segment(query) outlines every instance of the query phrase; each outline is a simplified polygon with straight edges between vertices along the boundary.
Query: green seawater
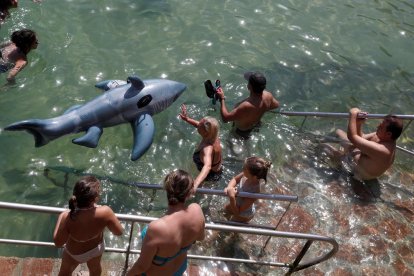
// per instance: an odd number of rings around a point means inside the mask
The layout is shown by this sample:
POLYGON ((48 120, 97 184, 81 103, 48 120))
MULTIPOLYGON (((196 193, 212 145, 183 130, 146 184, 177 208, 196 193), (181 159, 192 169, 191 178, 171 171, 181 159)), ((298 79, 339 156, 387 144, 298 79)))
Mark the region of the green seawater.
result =
MULTIPOLYGON (((29 65, 18 75, 16 85, 6 85, 6 73, 0 76, 0 201, 66 207, 79 171, 122 181, 161 184, 166 173, 177 168, 185 169, 196 177, 197 171, 191 159, 192 153, 200 139, 195 129, 178 118, 180 105, 186 103, 190 116, 199 119, 207 115, 219 118, 219 105, 213 105, 205 95, 203 81, 220 79, 230 107, 247 96, 246 81, 242 78, 245 71, 261 71, 267 76, 267 88, 281 103, 280 110, 295 111, 347 112, 355 106, 371 113, 414 114, 414 3, 410 1, 390 0, 361 1, 353 0, 337 1, 321 0, 303 1, 285 0, 281 1, 155 0, 109 0, 97 1, 75 0, 43 0, 43 2, 21 1, 0 29, 0 40, 7 40, 12 32, 23 27, 37 31, 39 47, 29 54, 29 65), (3 131, 5 126, 18 121, 34 118, 44 119, 58 116, 73 105, 85 103, 103 93, 94 87, 97 82, 108 79, 125 79, 131 75, 138 75, 143 79, 164 78, 184 82, 188 89, 168 109, 154 116, 156 131, 153 144, 145 155, 135 162, 131 161, 132 131, 128 124, 105 128, 97 148, 91 149, 70 143, 78 134, 64 136, 36 149, 33 137, 27 133, 3 131)), ((330 134, 337 128, 346 128, 346 120, 308 118, 301 129, 303 118, 282 116, 276 113, 269 113, 264 116, 261 129, 247 142, 238 141, 230 134, 231 124, 221 122, 220 136, 223 146, 224 180, 206 186, 221 190, 233 176, 241 171, 244 158, 255 154, 273 162, 269 192, 277 185, 301 196, 298 204, 308 209, 317 218, 312 232, 346 241, 345 235, 335 223, 330 211, 339 201, 323 193, 334 172, 314 154, 318 139, 330 134), (291 170, 298 163, 306 164, 305 169, 299 173, 291 170), (303 192, 305 188, 315 192, 313 196, 303 192)), ((137 188, 104 179, 101 203, 111 206, 116 213, 161 216, 165 210, 165 194, 137 188)), ((0 210, 0 238, 51 241, 56 216, 0 210)), ((414 187, 401 180, 413 174, 414 156, 399 151, 392 169, 381 180, 384 197, 389 200, 412 200, 414 187)), ((0 256, 58 256, 58 250, 20 246, 0 245, 0 256)), ((199 197, 209 221, 216 218, 227 199, 218 197, 199 197)), ((378 216, 389 213, 412 231, 407 236, 408 249, 413 253, 413 223, 385 204, 378 216)), ((385 258, 371 257, 370 253, 363 251, 363 264, 370 266, 386 266, 398 256, 390 249, 385 258)), ((414 151, 413 127, 409 125, 398 142, 399 146, 414 151)), ((344 264, 342 260, 330 259, 321 269, 326 272, 344 264)), ((365 131, 375 131, 378 120, 368 120, 365 131)), ((349 205, 356 204, 352 195, 346 195, 341 202, 349 205)), ((205 247, 206 252, 214 255, 215 244, 205 247)), ((271 270, 261 274, 280 275, 281 271, 271 270)), ((123 246, 125 241, 113 241, 113 245, 123 246)), ((360 272, 355 264, 350 264, 355 274, 360 272)), ((277 212, 281 205, 268 205, 277 212)), ((257 222, 269 223, 269 216, 257 222)), ((212 265, 200 262, 201 269, 212 265)), ((356 222, 369 225, 368 219, 356 222)))

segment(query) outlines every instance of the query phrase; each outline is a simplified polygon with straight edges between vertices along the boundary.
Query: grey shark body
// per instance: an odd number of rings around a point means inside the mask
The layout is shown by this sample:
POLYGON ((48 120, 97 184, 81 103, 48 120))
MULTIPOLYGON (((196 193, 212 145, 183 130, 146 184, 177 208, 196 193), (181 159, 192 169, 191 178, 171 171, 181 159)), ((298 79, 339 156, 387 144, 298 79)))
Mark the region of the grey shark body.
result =
POLYGON ((11 131, 24 130, 32 134, 35 139, 35 146, 39 147, 47 144, 48 142, 67 134, 86 131, 85 135, 79 138, 72 140, 73 143, 93 148, 97 146, 103 128, 129 122, 132 126, 134 137, 134 141, 131 159, 136 160, 140 158, 152 144, 155 129, 152 115, 161 112, 171 105, 186 89, 186 85, 178 82, 164 79, 142 80, 137 77, 129 77, 128 82, 118 81, 102 81, 95 86, 107 91, 101 95, 83 105, 71 107, 62 115, 54 118, 46 119, 35 119, 22 121, 9 125, 4 129, 11 131))

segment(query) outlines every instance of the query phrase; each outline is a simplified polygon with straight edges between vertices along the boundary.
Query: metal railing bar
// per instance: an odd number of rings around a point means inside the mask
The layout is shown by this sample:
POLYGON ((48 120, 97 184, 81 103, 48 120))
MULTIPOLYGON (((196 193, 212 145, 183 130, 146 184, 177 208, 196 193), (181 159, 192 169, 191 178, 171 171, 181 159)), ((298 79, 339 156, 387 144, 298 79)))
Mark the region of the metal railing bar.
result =
MULTIPOLYGON (((206 229, 222 231, 229 232, 237 232, 247 234, 269 235, 288 238, 309 239, 317 240, 322 241, 332 242, 332 241, 336 243, 334 239, 327 237, 311 234, 278 231, 255 228, 241 227, 237 226, 223 225, 211 223, 206 223, 205 226, 206 229)), ((5 209, 22 210, 40 212, 55 214, 58 214, 64 211, 67 211, 68 209, 52 207, 34 205, 2 202, 0 200, 0 208, 5 209)), ((153 217, 149 217, 133 215, 119 214, 115 214, 119 219, 125 221, 141 222, 148 223, 158 219, 159 218, 153 217)))
POLYGON ((414 155, 414 152, 406 149, 400 146, 396 146, 399 150, 409 154, 414 155))
MULTIPOLYGON (((297 202, 298 200, 298 196, 294 195, 269 194, 256 193, 242 192, 238 192, 235 196, 241 197, 259 199, 275 200, 280 201, 297 202)), ((204 188, 199 188, 195 191, 198 193, 205 194, 211 194, 216 195, 227 196, 225 192, 222 190, 216 190, 204 188)))
POLYGON ((51 247, 55 247, 55 244, 51 242, 32 241, 24 240, 6 239, 0 239, 0 243, 5 244, 14 244, 21 245, 38 246, 51 247))
POLYGON ((272 226, 265 225, 251 224, 245 223, 233 221, 213 221, 214 224, 222 224, 227 225, 240 226, 247 227, 256 228, 272 230, 275 228, 272 226))
MULTIPOLYGON (((345 113, 325 112, 307 112, 289 111, 285 111, 281 110, 278 114, 289 116, 308 116, 319 117, 340 118, 349 118, 349 113, 345 113)), ((358 117, 361 118, 372 118, 381 119, 388 115, 389 114, 359 114, 358 117)), ((402 119, 413 120, 414 120, 414 115, 406 115, 392 114, 395 116, 402 119)))
MULTIPOLYGON (((191 259, 200 260, 221 261, 225 262, 244 263, 260 265, 276 266, 281 267, 290 267, 290 265, 285 263, 264 261, 260 261, 248 259, 243 259, 222 257, 210 256, 198 255, 188 254, 187 257, 191 259)), ((0 244, 13 244, 17 245, 38 246, 51 247, 56 248, 53 242, 44 242, 36 241, 20 240, 4 239, 0 239, 0 244)), ((124 254, 128 252, 128 249, 117 248, 113 248, 109 247, 105 248, 105 252, 112 253, 119 253, 124 254)), ((129 253, 134 254, 140 254, 142 250, 130 250, 129 253)))
MULTIPOLYGON (((95 174, 89 173, 85 173, 80 170, 75 169, 71 168, 61 167, 55 167, 51 166, 46 168, 67 173, 71 173, 83 176, 87 175, 91 175, 97 177, 98 179, 111 181, 112 182, 144 189, 163 190, 163 186, 156 184, 138 182, 130 181, 126 181, 115 179, 111 177, 105 176, 100 176, 95 174)), ((269 194, 257 193, 241 192, 236 193, 236 197, 272 200, 280 201, 297 202, 298 200, 298 196, 294 195, 269 194)), ((223 196, 227 196, 225 192, 222 190, 203 188, 198 188, 195 193, 202 194, 216 195, 223 196)))
MULTIPOLYGON (((291 111, 293 112, 285 111, 280 111, 279 114, 290 116, 305 116, 305 117, 300 127, 301 130, 308 116, 320 117, 339 118, 349 118, 349 114, 347 113, 342 113, 320 112, 299 112, 291 111)), ((403 130, 403 132, 405 131, 414 119, 414 115, 394 115, 399 118, 410 120, 406 125, 403 130)), ((385 117, 388 114, 367 114, 365 115, 361 114, 361 115, 357 117, 364 118, 376 118, 380 119, 385 117)), ((414 152, 397 145, 396 147, 397 149, 409 154, 414 155, 414 152)), ((330 140, 335 143, 335 140, 339 142, 347 142, 344 140, 339 138, 331 137, 330 136, 330 140)))
MULTIPOLYGON (((255 228, 241 227, 237 226, 223 225, 211 223, 206 223, 205 226, 206 229, 222 231, 229 232, 237 232, 247 234, 268 235, 287 238, 309 239, 321 241, 325 241, 331 243, 336 243, 336 241, 332 238, 311 234, 300 233, 292 232, 287 232, 255 228)), ((61 208, 44 206, 32 205, 28 204, 12 203, 4 202, 0 201, 0 209, 5 209, 22 210, 54 214, 58 214, 64 211, 66 211, 69 209, 61 208)), ((120 220, 124 221, 128 221, 148 223, 158 219, 157 217, 148 217, 135 215, 119 214, 115 214, 120 220)))
MULTIPOLYGON (((286 232, 256 228, 243 227, 226 225, 220 225, 212 223, 208 223, 204 226, 207 229, 228 232, 233 232, 247 234, 271 236, 285 238, 311 240, 330 243, 332 247, 330 251, 324 255, 314 258, 306 263, 299 265, 297 269, 305 268, 319 263, 332 257, 338 250, 338 244, 335 239, 328 237, 312 234, 308 234, 292 232, 286 232)), ((54 214, 58 214, 68 209, 61 208, 42 206, 25 204, 2 202, 0 200, 0 208, 5 209, 21 210, 39 212, 54 214)), ((139 216, 120 214, 115 214, 121 221, 142 222, 150 222, 159 218, 139 216)), ((54 243, 48 243, 40 242, 39 245, 46 246, 54 246, 54 243)), ((27 241, 30 243, 36 244, 37 242, 27 241)), ((136 251, 130 250, 131 254, 136 251)))

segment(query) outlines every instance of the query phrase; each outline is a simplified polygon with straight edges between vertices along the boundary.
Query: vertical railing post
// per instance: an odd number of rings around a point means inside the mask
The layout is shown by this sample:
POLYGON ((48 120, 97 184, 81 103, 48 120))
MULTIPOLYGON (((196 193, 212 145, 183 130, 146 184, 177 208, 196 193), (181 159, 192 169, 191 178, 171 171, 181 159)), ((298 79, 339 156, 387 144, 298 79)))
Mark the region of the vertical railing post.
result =
POLYGON ((129 264, 129 259, 131 244, 132 239, 133 235, 134 223, 135 222, 131 221, 131 227, 129 235, 128 245, 126 251, 126 256, 125 263, 123 271, 123 275, 127 275, 126 274, 129 264))
POLYGON ((300 127, 300 129, 301 131, 304 125, 306 120, 307 120, 307 116, 305 116, 300 127))
POLYGON ((298 255, 295 260, 291 266, 291 267, 286 275, 290 275, 294 272, 295 272, 300 262, 310 247, 313 242, 313 240, 307 240, 307 241, 301 251, 298 255))
MULTIPOLYGON (((283 218, 288 211, 291 205, 291 202, 289 202, 289 204, 285 211, 282 215, 278 222, 273 230, 275 230, 276 231, 283 218)), ((265 251, 265 249, 271 238, 271 236, 269 236, 266 241, 264 245, 261 250, 260 255, 261 256, 263 256, 265 251)))

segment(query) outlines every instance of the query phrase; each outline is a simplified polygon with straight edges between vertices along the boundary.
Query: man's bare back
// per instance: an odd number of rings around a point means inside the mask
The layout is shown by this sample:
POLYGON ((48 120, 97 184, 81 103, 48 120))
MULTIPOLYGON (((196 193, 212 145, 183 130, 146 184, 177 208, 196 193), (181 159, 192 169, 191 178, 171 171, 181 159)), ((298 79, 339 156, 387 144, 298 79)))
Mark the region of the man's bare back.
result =
POLYGON ((265 112, 279 107, 279 103, 270 92, 264 90, 266 85, 266 79, 262 74, 258 73, 253 74, 249 75, 248 89, 250 93, 249 97, 237 104, 235 106, 233 110, 229 112, 225 104, 225 98, 223 90, 220 87, 217 92, 220 100, 221 108, 220 110, 222 118, 225 122, 233 120, 238 130, 249 132, 260 123, 261 118, 265 112))
POLYGON ((274 99, 272 94, 267 91, 263 91, 263 93, 260 97, 250 96, 246 99, 235 106, 235 108, 240 108, 245 110, 245 113, 249 116, 240 116, 239 120, 234 120, 235 125, 238 129, 243 130, 250 130, 259 124, 260 120, 264 113, 275 108, 274 99))

